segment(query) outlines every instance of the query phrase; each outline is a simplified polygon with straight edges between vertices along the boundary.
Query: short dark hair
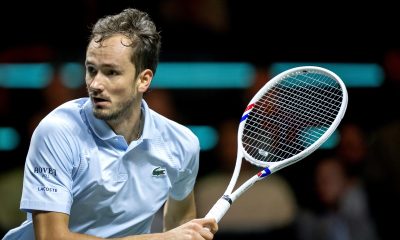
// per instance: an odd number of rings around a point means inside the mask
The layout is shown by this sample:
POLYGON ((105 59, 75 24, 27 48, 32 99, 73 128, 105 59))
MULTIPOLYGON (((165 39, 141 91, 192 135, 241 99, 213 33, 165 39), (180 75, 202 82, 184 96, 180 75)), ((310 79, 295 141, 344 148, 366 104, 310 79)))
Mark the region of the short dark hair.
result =
POLYGON ((89 39, 101 44, 102 41, 117 34, 121 34, 131 40, 131 44, 127 45, 133 48, 133 54, 131 58, 132 63, 136 66, 136 76, 145 69, 150 69, 155 73, 159 60, 159 55, 161 44, 161 37, 159 32, 158 32, 154 23, 151 19, 148 14, 139 10, 131 8, 127 8, 118 14, 113 15, 109 15, 99 19, 92 28, 92 32, 89 39))

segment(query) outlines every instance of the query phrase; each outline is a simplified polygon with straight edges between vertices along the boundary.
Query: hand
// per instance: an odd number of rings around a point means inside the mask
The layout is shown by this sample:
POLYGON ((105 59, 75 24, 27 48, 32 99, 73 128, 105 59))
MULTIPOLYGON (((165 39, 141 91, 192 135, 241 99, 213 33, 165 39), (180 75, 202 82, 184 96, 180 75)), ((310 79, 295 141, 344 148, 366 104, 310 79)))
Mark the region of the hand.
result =
POLYGON ((183 240, 197 240, 195 239, 201 240, 206 239, 204 240, 209 240, 213 239, 214 235, 218 230, 218 226, 216 220, 212 218, 194 219, 188 222, 165 233, 166 239, 183 240))

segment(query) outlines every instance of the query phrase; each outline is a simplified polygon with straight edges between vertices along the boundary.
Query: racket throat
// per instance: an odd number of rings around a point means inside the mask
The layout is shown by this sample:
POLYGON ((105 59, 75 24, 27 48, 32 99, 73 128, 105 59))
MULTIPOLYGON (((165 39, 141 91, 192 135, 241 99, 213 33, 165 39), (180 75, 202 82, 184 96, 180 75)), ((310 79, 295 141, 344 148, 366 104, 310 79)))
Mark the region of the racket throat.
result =
POLYGON ((224 195, 220 198, 226 200, 231 206, 233 202, 229 195, 224 195))

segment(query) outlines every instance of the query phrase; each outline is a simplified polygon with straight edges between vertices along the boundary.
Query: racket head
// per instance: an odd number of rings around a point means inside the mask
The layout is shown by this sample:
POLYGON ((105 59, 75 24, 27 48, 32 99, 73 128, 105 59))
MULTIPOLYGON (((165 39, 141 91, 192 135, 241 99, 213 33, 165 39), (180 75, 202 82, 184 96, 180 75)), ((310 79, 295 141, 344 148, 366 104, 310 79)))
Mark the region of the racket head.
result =
POLYGON ((250 101, 242 116, 238 130, 238 150, 242 152, 245 159, 251 163, 260 167, 268 167, 272 173, 306 157, 322 145, 336 129, 343 117, 347 108, 348 96, 345 85, 339 76, 327 69, 315 66, 301 66, 284 71, 267 82, 254 96, 250 101))

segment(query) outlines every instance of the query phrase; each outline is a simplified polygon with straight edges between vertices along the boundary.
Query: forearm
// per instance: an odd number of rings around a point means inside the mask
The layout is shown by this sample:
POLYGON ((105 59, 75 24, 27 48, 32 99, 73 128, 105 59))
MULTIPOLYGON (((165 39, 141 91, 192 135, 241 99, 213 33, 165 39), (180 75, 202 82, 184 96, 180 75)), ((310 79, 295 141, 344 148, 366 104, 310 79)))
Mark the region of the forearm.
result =
POLYGON ((167 233, 163 233, 147 234, 131 236, 119 238, 101 238, 89 235, 71 232, 66 232, 68 233, 57 234, 57 236, 39 236, 35 238, 38 240, 45 240, 49 239, 54 240, 101 240, 105 239, 116 240, 159 240, 174 239, 169 237, 167 233))
MULTIPOLYGON (((163 240, 170 239, 163 235, 165 235, 166 234, 159 233, 155 233, 153 234, 146 234, 131 236, 119 238, 108 238, 106 239, 115 240, 163 240)), ((74 234, 76 233, 72 234, 79 238, 76 238, 77 240, 92 240, 105 239, 103 238, 99 238, 81 234, 74 234), (88 237, 90 238, 85 238, 88 237)), ((75 240, 75 238, 73 238, 70 240, 75 240)))
POLYGON ((186 211, 185 214, 180 215, 176 214, 176 215, 171 214, 167 214, 164 220, 164 231, 166 231, 170 230, 187 222, 195 218, 196 218, 196 211, 194 210, 190 210, 192 211, 186 211))
MULTIPOLYGON (((73 232, 69 230, 68 225, 69 215, 55 212, 42 212, 38 211, 33 213, 33 219, 35 235, 35 239, 40 240, 101 240, 106 238, 102 238, 90 235, 78 233, 73 232)), ((163 234, 148 234, 132 236, 125 237, 119 238, 108 238, 115 240, 149 240, 168 239, 168 233, 163 234)))
POLYGON ((194 198, 194 193, 190 193, 186 198, 181 201, 174 200, 170 198, 166 203, 164 210, 164 231, 167 231, 179 226, 195 218, 196 218, 196 210, 194 198))
MULTIPOLYGON (((54 212, 33 212, 33 219, 35 235, 35 239, 40 240, 99 240, 106 239, 93 236, 72 232, 68 229, 68 215, 54 212)), ((176 240, 199 239, 204 239, 209 240, 213 238, 213 234, 217 231, 218 227, 214 219, 195 219, 191 221, 165 232, 161 233, 147 234, 117 238, 109 238, 116 240, 176 240), (211 229, 211 231, 205 230, 205 227, 211 229)), ((172 228, 172 226, 188 220, 195 214, 194 208, 187 206, 192 206, 192 204, 187 205, 185 204, 182 205, 185 211, 177 211, 174 209, 180 205, 173 202, 167 209, 169 209, 167 216, 168 216, 167 226, 172 228)))

